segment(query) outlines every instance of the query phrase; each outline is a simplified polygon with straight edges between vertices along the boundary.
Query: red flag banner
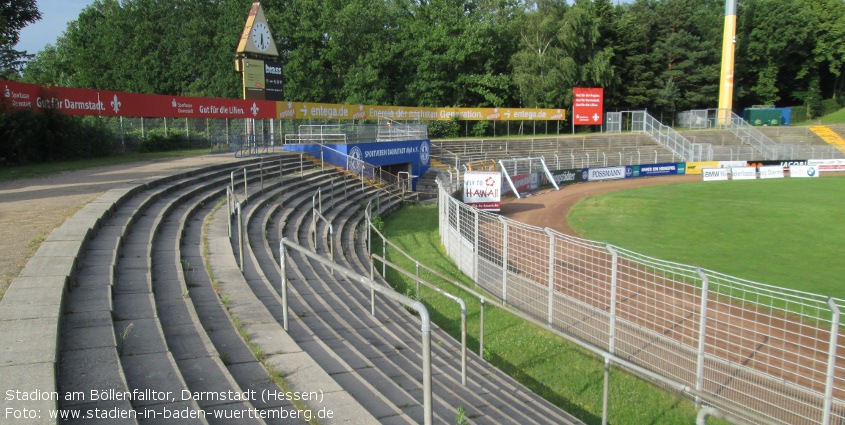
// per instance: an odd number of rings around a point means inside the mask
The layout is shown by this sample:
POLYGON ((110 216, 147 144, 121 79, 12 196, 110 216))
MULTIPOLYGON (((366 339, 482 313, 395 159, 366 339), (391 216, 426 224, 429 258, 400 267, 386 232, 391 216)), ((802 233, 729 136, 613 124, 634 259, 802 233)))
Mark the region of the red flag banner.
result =
POLYGON ((574 125, 599 125, 603 124, 603 88, 573 88, 574 97, 573 104, 573 121, 574 125))

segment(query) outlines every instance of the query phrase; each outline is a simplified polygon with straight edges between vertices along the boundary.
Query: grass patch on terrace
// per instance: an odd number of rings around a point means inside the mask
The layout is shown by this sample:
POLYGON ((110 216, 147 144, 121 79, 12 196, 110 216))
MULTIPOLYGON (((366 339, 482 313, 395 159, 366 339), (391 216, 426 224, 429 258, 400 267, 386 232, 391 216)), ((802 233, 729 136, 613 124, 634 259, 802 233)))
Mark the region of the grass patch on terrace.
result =
POLYGON ((66 171, 73 171, 82 169, 115 165, 138 162, 165 160, 209 154, 209 148, 199 148, 162 152, 125 154, 80 160, 44 163, 16 166, 0 167, 0 182, 24 178, 38 177, 66 171))
POLYGON ((845 272, 845 263, 841 259, 841 237, 845 228, 841 215, 845 208, 845 178, 824 177, 816 179, 784 179, 690 183, 673 185, 645 187, 594 196, 583 200, 572 209, 567 217, 570 224, 582 237, 607 242, 626 249, 664 260, 697 266, 746 279, 787 288, 845 299, 845 288, 840 283, 840 278, 845 272))
MULTIPOLYGON (((541 328, 488 303, 485 313, 484 358, 525 385, 533 391, 588 424, 601 424, 603 380, 603 359, 541 328)), ((662 424, 695 423, 696 412, 693 402, 686 398, 662 389, 615 367, 611 372, 609 424, 662 424)), ((384 233, 387 238, 422 263, 479 292, 484 292, 460 272, 442 248, 438 231, 438 211, 436 206, 426 205, 404 206, 385 219, 384 233)), ((459 341, 460 337, 460 311, 456 303, 422 286, 419 297, 426 305, 434 322, 459 341)), ((480 304, 477 299, 450 283, 422 270, 420 277, 466 300, 468 311, 467 329, 468 350, 478 353, 479 341, 480 304)), ((417 298, 415 281, 387 268, 387 279, 398 292, 417 298)), ((399 264, 406 270, 414 272, 416 264, 394 249, 388 247, 387 256, 389 261, 399 264)), ((381 241, 373 239, 374 253, 381 254, 381 241)), ((381 271, 381 264, 377 262, 376 267, 381 271)))

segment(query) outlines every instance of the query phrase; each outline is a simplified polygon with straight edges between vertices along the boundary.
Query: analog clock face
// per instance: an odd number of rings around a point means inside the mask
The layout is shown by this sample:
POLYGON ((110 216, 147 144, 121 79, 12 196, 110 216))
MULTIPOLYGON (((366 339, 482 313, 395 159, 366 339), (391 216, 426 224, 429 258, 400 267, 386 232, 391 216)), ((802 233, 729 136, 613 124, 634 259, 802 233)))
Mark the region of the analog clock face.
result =
POLYGON ((268 26, 262 22, 259 22, 253 26, 251 33, 253 43, 259 50, 264 51, 268 50, 270 46, 270 32, 268 26))

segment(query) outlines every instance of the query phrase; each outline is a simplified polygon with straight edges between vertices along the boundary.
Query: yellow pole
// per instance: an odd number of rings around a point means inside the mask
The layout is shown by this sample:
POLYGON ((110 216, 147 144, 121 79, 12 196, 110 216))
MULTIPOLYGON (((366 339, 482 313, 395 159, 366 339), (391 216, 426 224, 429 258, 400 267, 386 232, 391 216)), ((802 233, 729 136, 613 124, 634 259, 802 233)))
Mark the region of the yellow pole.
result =
POLYGON ((736 0, 726 0, 722 55, 718 112, 719 124, 724 125, 729 124, 730 116, 729 112, 732 108, 732 102, 734 83, 734 61, 735 45, 736 23, 736 0))

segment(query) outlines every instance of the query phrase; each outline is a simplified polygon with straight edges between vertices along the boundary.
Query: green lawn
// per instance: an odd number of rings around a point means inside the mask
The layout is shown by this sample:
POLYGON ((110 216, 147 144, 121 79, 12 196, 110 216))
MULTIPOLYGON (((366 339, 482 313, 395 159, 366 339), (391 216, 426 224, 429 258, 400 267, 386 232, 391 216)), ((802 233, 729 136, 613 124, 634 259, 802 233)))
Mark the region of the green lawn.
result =
MULTIPOLYGON (((488 307, 485 311, 485 358, 538 394, 589 424, 601 424, 603 372, 603 361, 594 355, 541 328, 499 309, 488 307)), ((690 400, 663 390, 618 369, 613 369, 611 380, 609 424, 668 424, 695 423, 696 408, 690 400)), ((445 253, 440 243, 436 206, 407 206, 387 217, 384 230, 387 238, 425 264, 479 292, 483 292, 461 273, 445 253)), ((460 313, 456 303, 423 287, 421 297, 429 309, 434 322, 459 340, 460 313)), ((466 300, 468 311, 468 349, 477 353, 480 310, 478 301, 455 286, 423 272, 423 278, 466 300)), ((411 296, 415 295, 415 282, 388 268, 388 279, 397 291, 411 296)), ((388 249, 388 259, 413 272, 414 264, 396 251, 388 249)), ((375 252, 381 254, 381 241, 374 241, 375 252)), ((708 423, 721 423, 712 420, 708 423)))
POLYGON ((701 267, 755 281, 845 299, 845 287, 840 283, 845 270, 841 248, 845 230, 845 178, 824 177, 817 179, 780 179, 745 181, 701 182, 640 188, 590 197, 577 204, 568 215, 569 224, 582 237, 611 243, 617 246, 657 258, 701 267))

